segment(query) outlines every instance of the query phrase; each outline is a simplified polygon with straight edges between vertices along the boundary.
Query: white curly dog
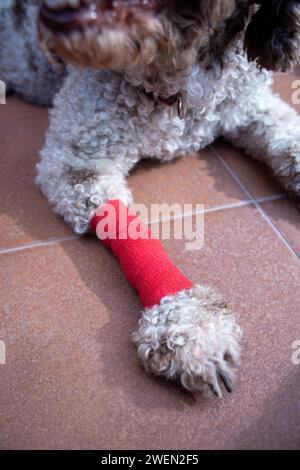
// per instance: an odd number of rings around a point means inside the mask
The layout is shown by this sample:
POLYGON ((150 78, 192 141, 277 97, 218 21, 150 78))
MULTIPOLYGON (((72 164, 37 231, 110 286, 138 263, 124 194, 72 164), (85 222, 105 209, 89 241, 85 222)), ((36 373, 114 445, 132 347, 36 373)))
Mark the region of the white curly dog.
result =
MULTIPOLYGON (((87 233, 96 209, 109 200, 118 198, 130 206, 133 200, 125 178, 140 159, 148 157, 165 162, 186 154, 199 151, 221 136, 257 159, 266 163, 288 192, 299 198, 300 192, 300 117, 271 90, 272 76, 267 70, 286 70, 299 60, 300 2, 293 0, 214 0, 209 2, 201 0, 43 0, 2 0, 0 15, 0 74, 9 87, 35 103, 50 104, 55 94, 50 126, 38 166, 37 182, 53 207, 78 234, 87 233)), ((161 304, 145 310, 134 339, 145 368, 155 374, 180 381, 189 390, 211 391, 221 397, 220 379, 229 392, 240 355, 241 330, 225 303, 209 288, 198 285, 193 288, 163 299, 161 304)))

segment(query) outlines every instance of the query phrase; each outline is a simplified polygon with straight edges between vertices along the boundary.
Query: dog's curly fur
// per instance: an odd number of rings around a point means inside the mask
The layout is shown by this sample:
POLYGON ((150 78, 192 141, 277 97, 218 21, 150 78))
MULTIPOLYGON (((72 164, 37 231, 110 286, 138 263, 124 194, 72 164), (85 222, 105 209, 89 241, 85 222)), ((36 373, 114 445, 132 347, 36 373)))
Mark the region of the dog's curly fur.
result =
MULTIPOLYGON (((190 152, 198 151, 222 136, 268 165, 287 190, 296 197, 300 197, 300 117, 271 90, 272 76, 266 69, 285 70, 299 60, 300 0, 196 0, 186 1, 150 0, 148 8, 140 8, 137 1, 101 0, 85 0, 85 4, 94 4, 96 10, 105 4, 116 10, 115 20, 105 22, 105 15, 98 15, 96 23, 65 31, 52 28, 43 17, 38 29, 43 49, 54 61, 54 65, 49 64, 38 42, 36 22, 40 3, 54 9, 63 6, 71 0, 6 0, 0 12, 0 76, 25 97, 39 103, 48 103, 60 88, 54 100, 50 126, 38 168, 37 182, 57 213, 79 234, 89 231, 91 218, 98 206, 112 198, 120 198, 127 204, 132 204, 132 195, 126 183, 126 176, 141 158, 150 157, 167 161, 190 152), (175 106, 169 107, 161 100, 154 101, 153 96, 169 97, 181 93, 186 118, 179 119, 175 106), (69 63, 66 70, 59 60, 69 63)), ((232 316, 210 290, 197 286, 193 290, 163 299, 160 305, 146 310, 134 339, 146 369, 169 378, 180 378, 186 388, 194 390, 213 389, 219 396, 218 373, 229 380, 239 359, 239 344, 241 333, 232 316)), ((72 5, 79 8, 82 3, 74 1, 72 5)))
POLYGON ((183 291, 173 296, 165 297, 158 306, 146 309, 139 323, 139 329, 133 336, 134 342, 137 346, 139 356, 147 371, 170 379, 180 381, 186 389, 193 391, 198 390, 206 393, 212 390, 218 396, 223 396, 218 382, 221 376, 226 377, 229 383, 234 379, 234 370, 229 364, 237 364, 239 356, 239 342, 241 338, 241 330, 236 323, 234 317, 228 310, 226 304, 209 288, 198 285, 190 290, 183 291))

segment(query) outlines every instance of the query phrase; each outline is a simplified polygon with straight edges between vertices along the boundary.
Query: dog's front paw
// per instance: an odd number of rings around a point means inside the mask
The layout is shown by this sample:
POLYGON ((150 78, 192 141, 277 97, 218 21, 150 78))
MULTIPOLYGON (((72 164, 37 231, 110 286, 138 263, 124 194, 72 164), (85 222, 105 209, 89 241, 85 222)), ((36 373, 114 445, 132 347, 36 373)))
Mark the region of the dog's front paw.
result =
POLYGON ((165 297, 158 306, 146 309, 139 323, 139 328, 133 335, 133 340, 138 349, 139 356, 146 370, 169 379, 179 380, 184 387, 190 391, 213 392, 217 397, 222 397, 221 382, 223 383, 227 391, 231 392, 235 371, 240 359, 240 343, 242 332, 240 328, 236 323, 234 317, 228 310, 226 304, 210 288, 197 285, 192 289, 183 291, 173 296, 165 297))

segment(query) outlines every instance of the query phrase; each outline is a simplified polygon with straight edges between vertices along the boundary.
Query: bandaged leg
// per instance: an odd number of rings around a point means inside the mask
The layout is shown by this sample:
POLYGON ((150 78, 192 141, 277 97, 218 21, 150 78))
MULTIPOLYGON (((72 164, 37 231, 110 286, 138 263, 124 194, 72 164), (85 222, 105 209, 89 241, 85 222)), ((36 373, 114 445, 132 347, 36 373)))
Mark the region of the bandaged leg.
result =
POLYGON ((183 386, 189 390, 213 391, 218 397, 222 396, 219 380, 223 382, 227 390, 230 391, 235 367, 239 360, 239 342, 241 335, 241 330, 236 324, 233 316, 227 309, 226 303, 207 287, 193 284, 173 263, 158 240, 154 236, 146 225, 129 209, 120 200, 113 200, 98 209, 90 224, 98 237, 117 257, 123 271, 131 285, 136 289, 145 308, 137 331, 132 338, 138 349, 139 356, 146 370, 155 374, 164 376, 169 379, 180 380, 183 386))

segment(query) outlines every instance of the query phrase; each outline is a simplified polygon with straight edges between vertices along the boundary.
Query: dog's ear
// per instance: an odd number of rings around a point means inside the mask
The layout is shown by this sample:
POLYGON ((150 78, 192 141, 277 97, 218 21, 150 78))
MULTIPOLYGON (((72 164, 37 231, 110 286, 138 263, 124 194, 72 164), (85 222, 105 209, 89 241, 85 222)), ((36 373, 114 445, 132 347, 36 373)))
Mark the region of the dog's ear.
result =
POLYGON ((249 60, 257 61, 258 66, 272 70, 280 70, 285 71, 298 62, 300 57, 300 0, 262 0, 258 2, 260 6, 248 25, 245 35, 245 47, 249 60))

